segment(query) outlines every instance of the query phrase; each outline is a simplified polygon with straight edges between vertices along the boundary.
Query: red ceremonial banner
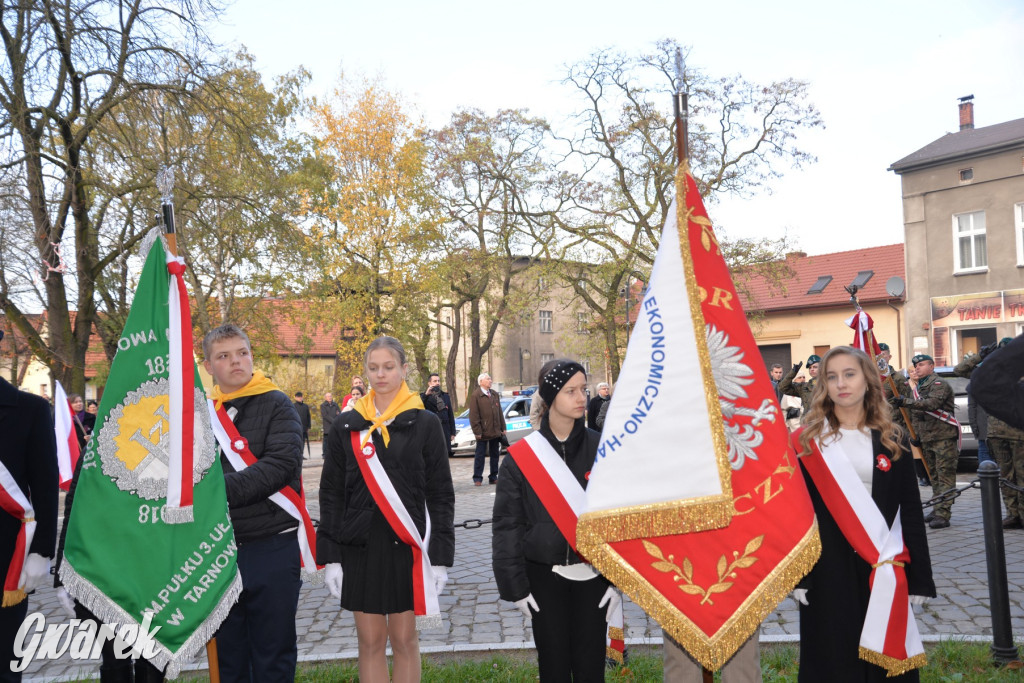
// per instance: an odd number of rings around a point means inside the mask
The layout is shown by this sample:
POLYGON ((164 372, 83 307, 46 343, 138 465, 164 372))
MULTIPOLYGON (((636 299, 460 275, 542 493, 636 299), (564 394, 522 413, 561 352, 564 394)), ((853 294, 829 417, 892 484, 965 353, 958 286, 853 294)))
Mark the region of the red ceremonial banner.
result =
MULTIPOLYGON (((630 524, 637 532, 630 538, 606 534, 609 513, 633 520, 648 506, 640 505, 605 510, 588 496, 588 511, 579 519, 578 538, 581 553, 655 619, 707 669, 718 670, 753 633, 819 558, 820 546, 814 514, 779 405, 697 188, 686 167, 677 175, 676 222, 687 288, 672 299, 659 292, 660 307, 673 306, 676 314, 693 316, 693 328, 704 333, 710 367, 693 367, 693 382, 713 380, 712 391, 716 389, 731 478, 732 516, 726 527, 692 531, 694 525, 681 520, 676 529, 661 528, 654 534, 642 524, 630 524)), ((661 436, 643 444, 644 450, 664 453, 665 468, 684 468, 709 454, 697 453, 685 438, 688 420, 718 423, 718 415, 680 415, 676 438, 655 443, 661 436)), ((630 457, 608 448, 599 458, 630 457)), ((602 438, 609 434, 607 423, 602 438)))

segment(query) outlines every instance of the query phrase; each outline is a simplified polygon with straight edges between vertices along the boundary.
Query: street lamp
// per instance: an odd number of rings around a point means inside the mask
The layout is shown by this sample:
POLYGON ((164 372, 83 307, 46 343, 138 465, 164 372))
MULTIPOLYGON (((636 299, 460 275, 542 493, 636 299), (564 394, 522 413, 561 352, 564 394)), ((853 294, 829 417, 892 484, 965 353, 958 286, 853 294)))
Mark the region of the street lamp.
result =
POLYGON ((523 349, 521 346, 519 349, 519 379, 520 389, 523 389, 523 367, 524 361, 528 361, 532 358, 529 349, 523 349))

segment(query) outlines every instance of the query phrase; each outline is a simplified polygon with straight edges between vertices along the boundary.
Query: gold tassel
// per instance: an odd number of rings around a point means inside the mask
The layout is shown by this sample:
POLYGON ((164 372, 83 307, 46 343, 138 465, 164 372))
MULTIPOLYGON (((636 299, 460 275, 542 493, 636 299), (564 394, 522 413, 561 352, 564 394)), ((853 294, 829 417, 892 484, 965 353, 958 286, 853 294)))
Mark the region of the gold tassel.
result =
POLYGON ((27 595, 25 591, 20 588, 16 590, 5 590, 4 593, 1 606, 5 608, 13 606, 18 604, 26 599, 27 595))
POLYGON ((905 659, 897 659, 887 655, 863 647, 859 647, 859 657, 864 660, 885 669, 887 673, 887 677, 894 677, 905 673, 913 669, 924 667, 927 663, 927 658, 925 653, 921 653, 905 659))

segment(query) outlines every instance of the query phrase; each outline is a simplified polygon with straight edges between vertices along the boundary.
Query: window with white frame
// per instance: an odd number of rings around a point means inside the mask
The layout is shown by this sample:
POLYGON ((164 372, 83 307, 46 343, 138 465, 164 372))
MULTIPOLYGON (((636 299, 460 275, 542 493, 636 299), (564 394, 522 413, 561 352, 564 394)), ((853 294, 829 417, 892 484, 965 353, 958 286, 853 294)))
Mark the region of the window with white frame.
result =
POLYGON ((1017 266, 1024 266, 1024 203, 1019 203, 1014 206, 1014 218, 1017 252, 1017 266))
POLYGON ((589 314, 586 312, 577 312, 577 333, 582 334, 590 334, 590 323, 589 314))
POLYGON ((982 270, 987 268, 987 251, 985 215, 984 211, 953 215, 955 267, 955 272, 982 270))
POLYGON ((553 313, 549 310, 539 310, 540 333, 553 333, 553 313))
POLYGON ((543 364, 549 361, 554 360, 554 353, 541 353, 541 363, 543 364))

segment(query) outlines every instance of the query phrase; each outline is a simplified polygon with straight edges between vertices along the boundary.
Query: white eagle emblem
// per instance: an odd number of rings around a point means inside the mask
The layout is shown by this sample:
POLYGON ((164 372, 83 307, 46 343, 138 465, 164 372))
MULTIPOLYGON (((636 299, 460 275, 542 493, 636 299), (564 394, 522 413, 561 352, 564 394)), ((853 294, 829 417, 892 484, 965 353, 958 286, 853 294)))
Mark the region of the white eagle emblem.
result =
POLYGON ((744 387, 752 383, 754 374, 750 367, 741 362, 745 353, 738 347, 729 345, 728 334, 706 325, 706 339, 724 423, 730 465, 733 470, 741 469, 747 457, 758 460, 755 450, 763 441, 763 434, 754 428, 764 419, 774 423, 779 407, 771 399, 764 399, 759 409, 755 409, 736 405, 735 400, 749 398, 744 387), (738 424, 740 417, 751 418, 747 424, 738 424))

